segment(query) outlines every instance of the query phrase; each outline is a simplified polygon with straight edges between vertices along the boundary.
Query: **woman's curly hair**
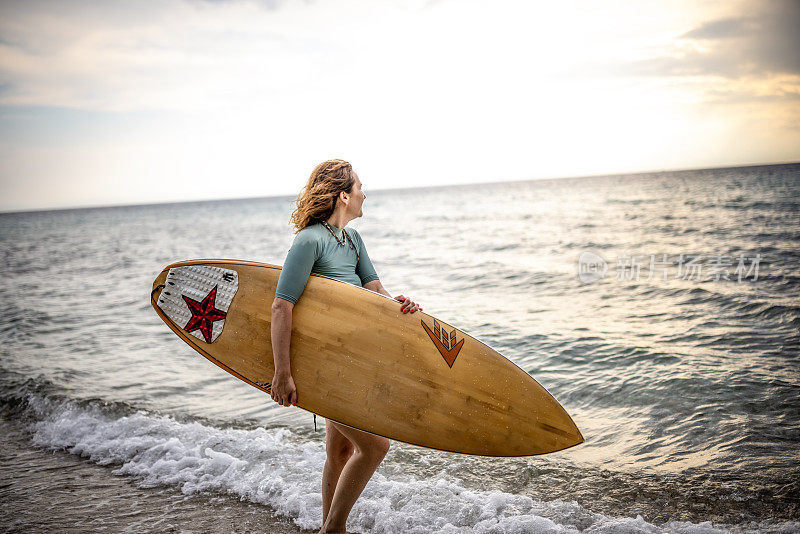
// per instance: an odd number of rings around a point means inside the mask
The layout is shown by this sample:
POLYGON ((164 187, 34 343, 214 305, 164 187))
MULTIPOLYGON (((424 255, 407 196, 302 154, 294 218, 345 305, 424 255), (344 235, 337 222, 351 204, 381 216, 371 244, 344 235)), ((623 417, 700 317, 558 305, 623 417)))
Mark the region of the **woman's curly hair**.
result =
POLYGON ((291 220, 296 228, 296 233, 310 225, 328 219, 332 214, 335 208, 337 199, 342 191, 350 192, 355 182, 353 176, 351 163, 338 159, 332 159, 317 165, 311 174, 306 185, 296 199, 296 207, 291 216, 291 220))

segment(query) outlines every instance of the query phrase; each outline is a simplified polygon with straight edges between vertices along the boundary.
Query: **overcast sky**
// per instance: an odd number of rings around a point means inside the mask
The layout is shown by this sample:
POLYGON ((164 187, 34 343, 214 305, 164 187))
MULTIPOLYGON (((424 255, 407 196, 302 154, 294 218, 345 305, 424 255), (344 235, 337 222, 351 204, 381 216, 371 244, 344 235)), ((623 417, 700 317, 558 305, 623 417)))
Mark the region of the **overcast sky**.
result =
POLYGON ((336 157, 351 161, 367 191, 386 188, 800 161, 800 0, 709 1, 581 0, 552 2, 439 0, 287 1, 21 1, 0 4, 0 210, 297 194, 317 162, 336 157))

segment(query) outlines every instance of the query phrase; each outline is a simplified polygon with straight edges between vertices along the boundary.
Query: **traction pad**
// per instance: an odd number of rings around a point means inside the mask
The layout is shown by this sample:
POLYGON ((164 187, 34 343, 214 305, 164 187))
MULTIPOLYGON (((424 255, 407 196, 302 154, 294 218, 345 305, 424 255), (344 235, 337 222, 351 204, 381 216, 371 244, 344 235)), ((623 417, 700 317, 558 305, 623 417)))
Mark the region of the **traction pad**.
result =
POLYGON ((212 343, 222 332, 229 307, 238 289, 238 273, 234 270, 205 265, 173 267, 169 270, 164 287, 158 300, 158 306, 172 321, 190 334, 205 342, 212 343))

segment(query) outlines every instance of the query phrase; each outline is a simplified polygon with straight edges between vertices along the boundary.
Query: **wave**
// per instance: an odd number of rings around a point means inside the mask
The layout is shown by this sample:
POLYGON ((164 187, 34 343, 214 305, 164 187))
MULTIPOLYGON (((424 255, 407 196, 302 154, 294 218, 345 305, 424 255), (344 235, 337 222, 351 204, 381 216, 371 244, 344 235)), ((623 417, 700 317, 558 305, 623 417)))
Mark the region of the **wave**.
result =
MULTIPOLYGON (((321 524, 321 474, 325 457, 322 443, 310 441, 285 428, 221 428, 195 421, 179 421, 172 417, 139 411, 124 415, 114 410, 108 410, 99 402, 83 403, 34 394, 27 398, 28 411, 34 416, 30 428, 32 440, 37 446, 81 456, 98 465, 113 467, 113 474, 131 477, 142 487, 170 486, 187 495, 203 493, 236 495, 243 500, 266 505, 304 529, 318 529, 321 524)), ((660 525, 651 524, 640 517, 613 517, 593 512, 576 502, 536 500, 525 495, 472 489, 444 470, 439 475, 424 479, 398 475, 390 467, 382 467, 370 482, 352 511, 348 529, 357 532, 462 533, 563 532, 664 532, 709 533, 726 532, 726 527, 707 522, 697 523, 674 521, 660 525)), ((778 532, 796 529, 800 522, 760 525, 756 530, 778 532)))

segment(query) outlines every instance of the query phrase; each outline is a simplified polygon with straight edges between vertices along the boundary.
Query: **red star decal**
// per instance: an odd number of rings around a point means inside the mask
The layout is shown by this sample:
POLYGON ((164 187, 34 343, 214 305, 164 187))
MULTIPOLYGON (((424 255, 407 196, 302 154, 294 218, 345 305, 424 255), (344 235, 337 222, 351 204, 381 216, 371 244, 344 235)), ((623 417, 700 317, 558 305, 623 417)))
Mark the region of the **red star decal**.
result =
POLYGON ((182 297, 190 309, 192 316, 184 327, 184 331, 191 332, 199 329, 207 343, 211 343, 211 335, 213 322, 225 319, 227 313, 215 308, 215 302, 217 287, 216 285, 211 292, 200 302, 194 300, 184 295, 182 297))

